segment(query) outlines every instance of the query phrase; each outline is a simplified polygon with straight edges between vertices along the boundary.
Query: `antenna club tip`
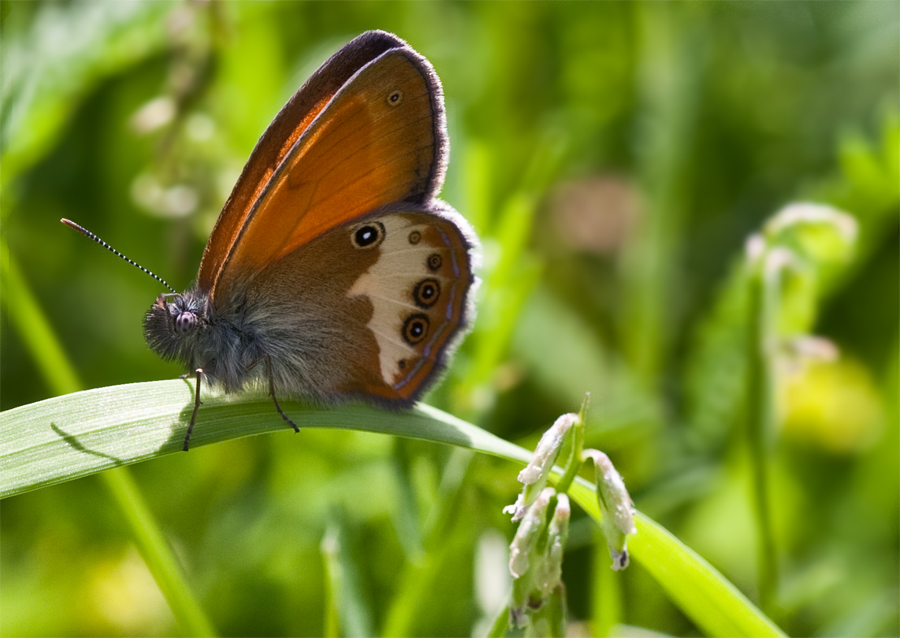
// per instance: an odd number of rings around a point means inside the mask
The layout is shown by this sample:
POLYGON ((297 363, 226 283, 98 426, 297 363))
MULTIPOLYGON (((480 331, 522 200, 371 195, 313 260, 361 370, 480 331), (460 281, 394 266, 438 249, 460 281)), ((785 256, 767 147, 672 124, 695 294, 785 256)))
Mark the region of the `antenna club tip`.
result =
POLYGON ((85 229, 76 223, 70 220, 65 218, 61 218, 61 223, 74 229, 82 233, 83 234, 87 234, 85 229))

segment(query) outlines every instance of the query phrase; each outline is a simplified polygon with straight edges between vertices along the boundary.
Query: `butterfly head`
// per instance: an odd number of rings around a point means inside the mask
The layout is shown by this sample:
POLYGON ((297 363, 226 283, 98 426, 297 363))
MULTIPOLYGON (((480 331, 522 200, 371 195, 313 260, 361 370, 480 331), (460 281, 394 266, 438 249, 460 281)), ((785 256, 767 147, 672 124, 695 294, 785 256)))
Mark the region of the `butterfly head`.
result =
POLYGON ((166 360, 184 358, 182 355, 206 325, 207 304, 206 297, 191 291, 181 294, 160 294, 144 317, 144 331, 146 340, 151 349, 166 360))

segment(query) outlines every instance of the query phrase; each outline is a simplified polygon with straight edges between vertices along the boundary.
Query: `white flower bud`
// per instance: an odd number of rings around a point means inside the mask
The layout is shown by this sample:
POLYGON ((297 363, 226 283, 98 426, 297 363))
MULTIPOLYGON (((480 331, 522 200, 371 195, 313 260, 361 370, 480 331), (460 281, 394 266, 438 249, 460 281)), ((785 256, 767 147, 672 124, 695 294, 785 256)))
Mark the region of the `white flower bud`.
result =
POLYGON ((559 417, 551 427, 542 436, 533 454, 531 461, 518 475, 518 480, 525 485, 532 485, 542 478, 546 479, 563 445, 566 435, 573 424, 577 422, 578 415, 570 413, 559 417))
POLYGON ((519 473, 518 480, 526 486, 519 495, 515 504, 504 508, 502 512, 512 514, 512 521, 516 522, 522 519, 527 509, 547 485, 551 471, 564 444, 566 436, 579 417, 575 414, 565 414, 558 418, 554 424, 544 433, 537 446, 528 465, 519 473))
POLYGON ((596 450, 584 450, 584 458, 593 460, 595 466, 598 502, 602 516, 601 526, 613 561, 613 569, 618 571, 628 566, 627 536, 635 533, 633 504, 622 479, 606 454, 596 450))
POLYGON ((552 487, 542 491, 523 517, 510 547, 510 555, 509 568, 513 578, 520 578, 525 574, 530 565, 530 554, 539 535, 544 525, 546 510, 552 497, 555 493, 552 487))

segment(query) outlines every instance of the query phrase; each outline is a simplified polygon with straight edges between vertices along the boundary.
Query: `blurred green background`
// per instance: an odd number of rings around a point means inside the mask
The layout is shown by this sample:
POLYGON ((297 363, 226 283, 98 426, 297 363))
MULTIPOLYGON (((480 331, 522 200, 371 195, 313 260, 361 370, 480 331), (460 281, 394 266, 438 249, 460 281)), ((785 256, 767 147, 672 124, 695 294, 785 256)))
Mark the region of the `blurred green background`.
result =
MULTIPOLYGON (((183 371, 156 358, 142 342, 141 319, 161 286, 59 224, 59 217, 71 217, 181 290, 195 278, 205 240, 253 144, 282 104, 327 57, 365 29, 394 31, 431 61, 444 84, 452 152, 443 197, 469 218, 483 239, 485 260, 479 317, 444 383, 428 402, 528 447, 558 414, 576 410, 585 390, 593 393, 586 445, 607 451, 623 475, 638 506, 715 565, 753 600, 758 600, 757 547, 746 436, 748 313, 741 271, 747 238, 793 200, 825 203, 852 214, 860 229, 851 257, 814 272, 815 285, 784 294, 804 328, 835 343, 841 357, 819 361, 786 356, 777 363, 777 428, 770 433, 773 526, 779 581, 769 613, 791 636, 897 636, 898 621, 898 334, 900 159, 900 5, 894 2, 684 3, 302 2, 1 2, 0 195, 3 249, 2 410, 54 396, 54 367, 42 366, 18 312, 31 297, 40 308, 84 388, 175 377, 183 371)), ((211 621, 222 635, 321 635, 326 629, 325 535, 338 536, 355 619, 346 634, 471 635, 503 605, 504 548, 514 529, 500 508, 515 499, 517 467, 433 445, 333 430, 284 433, 206 447, 131 468, 211 621)), ((93 477, 4 500, 0 525, 0 630, 4 636, 180 634, 101 482, 93 477)), ((573 630, 604 634, 602 592, 609 584, 608 557, 592 523, 575 514, 564 570, 573 630)), ((619 635, 643 628, 677 636, 699 633, 640 567, 614 576, 622 595, 619 635)))

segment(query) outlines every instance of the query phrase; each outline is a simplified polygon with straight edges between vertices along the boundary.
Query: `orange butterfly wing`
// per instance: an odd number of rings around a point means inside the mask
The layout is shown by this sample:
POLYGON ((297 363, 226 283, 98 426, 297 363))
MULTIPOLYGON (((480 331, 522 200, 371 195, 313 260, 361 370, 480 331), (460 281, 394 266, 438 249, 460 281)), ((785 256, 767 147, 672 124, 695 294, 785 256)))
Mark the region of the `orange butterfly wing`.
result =
POLYGON ((430 199, 442 182, 446 141, 440 84, 427 62, 396 37, 377 32, 356 39, 325 64, 289 102, 259 141, 211 236, 202 260, 198 283, 201 290, 209 290, 212 299, 225 298, 266 267, 327 230, 356 217, 398 201, 421 203, 430 199))

